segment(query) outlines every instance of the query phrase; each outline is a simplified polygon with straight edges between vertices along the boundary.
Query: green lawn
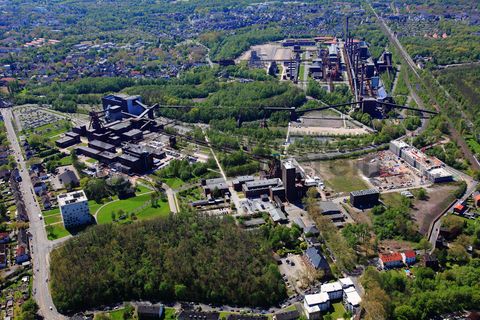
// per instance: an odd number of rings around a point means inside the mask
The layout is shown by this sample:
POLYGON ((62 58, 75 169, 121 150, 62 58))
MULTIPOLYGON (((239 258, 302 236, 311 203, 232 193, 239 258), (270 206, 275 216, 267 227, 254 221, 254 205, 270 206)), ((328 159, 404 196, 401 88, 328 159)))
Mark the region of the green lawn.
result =
POLYGON ((136 214, 139 220, 147 219, 158 216, 166 216, 170 211, 169 207, 167 202, 163 202, 159 201, 159 208, 154 208, 150 207, 148 203, 150 202, 151 197, 151 193, 149 193, 136 196, 128 199, 115 201, 108 204, 101 208, 97 215, 97 223, 100 224, 111 223, 112 221, 111 212, 117 212, 122 209, 124 212, 129 213, 141 207, 147 203, 148 205, 146 208, 136 214))
MULTIPOLYGON (((121 309, 109 312, 108 313, 109 318, 113 320, 123 320, 123 316, 125 309, 121 309)), ((165 315, 163 319, 164 320, 174 320, 176 319, 175 314, 175 308, 165 307, 165 315)))
POLYGON ((61 167, 62 166, 72 165, 72 160, 70 156, 66 156, 61 159, 60 159, 59 163, 61 167))
POLYGON ((398 192, 394 192, 390 193, 385 193, 381 195, 381 199, 387 206, 396 207, 400 207, 402 204, 402 195, 398 192))
POLYGON ((66 120, 61 120, 41 126, 27 132, 30 133, 38 134, 46 138, 50 139, 54 137, 56 138, 51 140, 55 140, 59 138, 60 137, 55 137, 56 136, 67 131, 66 124, 70 122, 66 120))
POLYGON ((159 200, 159 207, 154 208, 150 206, 146 208, 137 214, 136 214, 138 219, 140 220, 144 220, 156 217, 163 217, 167 216, 170 212, 170 208, 168 202, 160 202, 159 200))
POLYGON ((46 229, 47 231, 47 235, 49 240, 53 240, 65 237, 66 236, 70 235, 70 233, 64 228, 63 224, 60 223, 60 224, 49 225, 46 229))
POLYGON ((472 139, 467 139, 466 141, 471 150, 475 152, 473 153, 480 154, 480 145, 475 139, 471 138, 472 139))
POLYGON ((337 320, 335 319, 343 318, 343 316, 346 311, 342 303, 340 302, 332 304, 333 310, 330 314, 332 319, 337 320))
POLYGON ((174 320, 176 319, 175 312, 176 314, 176 310, 173 308, 169 307, 165 307, 165 313, 164 320, 174 320))
POLYGON ((123 320, 124 310, 125 309, 120 309, 109 313, 108 314, 110 318, 110 319, 115 320, 123 320))
POLYGON ((184 182, 179 178, 169 178, 163 181, 171 188, 174 189, 176 189, 182 186, 184 182))
POLYGON ((90 214, 94 215, 95 213, 103 204, 99 204, 97 203, 93 200, 89 200, 88 203, 90 211, 90 214))
POLYGON ((45 218, 46 217, 52 215, 56 215, 60 214, 60 212, 59 208, 56 208, 51 210, 45 211, 43 211, 42 214, 45 218))
POLYGON ((56 223, 62 221, 62 218, 60 214, 56 215, 51 215, 47 216, 44 218, 45 222, 46 225, 56 223))

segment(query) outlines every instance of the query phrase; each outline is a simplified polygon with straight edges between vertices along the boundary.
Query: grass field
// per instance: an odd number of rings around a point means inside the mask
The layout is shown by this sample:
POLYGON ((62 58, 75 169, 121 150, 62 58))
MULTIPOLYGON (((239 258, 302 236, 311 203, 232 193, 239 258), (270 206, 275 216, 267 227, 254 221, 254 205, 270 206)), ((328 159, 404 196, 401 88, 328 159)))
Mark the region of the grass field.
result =
POLYGON ((343 318, 343 316, 346 311, 342 303, 341 302, 337 302, 332 304, 333 311, 331 313, 327 313, 332 317, 330 318, 335 320, 338 319, 343 318))
POLYGON ((173 189, 177 189, 182 186, 184 182, 181 179, 177 178, 169 178, 164 181, 169 187, 173 189))
POLYGON ((56 137, 58 135, 67 131, 68 131, 67 126, 70 122, 66 120, 60 120, 55 122, 44 125, 28 131, 27 133, 32 133, 40 135, 48 139, 55 137, 57 138, 51 140, 55 140, 59 137, 56 137))
POLYGON ((110 319, 115 320, 123 320, 124 311, 125 311, 124 309, 120 309, 109 313, 108 314, 110 318, 110 319))
POLYGON ((59 162, 61 167, 62 166, 72 165, 72 160, 70 156, 65 156, 67 157, 63 157, 59 162))
POLYGON ((337 192, 349 192, 357 190, 367 189, 368 187, 367 183, 362 178, 359 174, 357 165, 357 161, 353 160, 342 159, 342 160, 325 161, 313 162, 312 165, 324 180, 326 186, 337 192))
POLYGON ((480 154, 480 145, 477 141, 472 138, 471 139, 467 139, 466 141, 469 147, 474 153, 479 154, 480 154))
POLYGON ((159 201, 159 207, 153 209, 149 204, 151 197, 151 193, 147 193, 134 197, 128 199, 115 201, 107 204, 101 208, 97 215, 97 223, 100 224, 111 223, 112 219, 111 212, 118 212, 120 209, 127 213, 138 210, 141 206, 147 205, 144 209, 136 213, 137 219, 142 220, 160 216, 166 216, 169 214, 170 210, 167 202, 163 202, 159 201))
POLYGON ((391 193, 385 193, 381 195, 381 200, 388 206, 394 207, 398 207, 401 206, 402 202, 402 195, 398 192, 393 192, 391 193))
POLYGON ((62 223, 58 223, 56 224, 50 225, 46 227, 47 232, 47 236, 49 240, 53 240, 65 237, 66 236, 70 235, 70 234, 64 227, 62 223))
POLYGON ((59 214, 57 215, 50 215, 44 218, 45 222, 45 224, 51 224, 56 223, 62 221, 61 215, 59 214))
POLYGON ((52 215, 56 215, 60 214, 60 212, 59 208, 56 208, 51 210, 45 211, 43 211, 42 214, 45 218, 46 217, 52 215))

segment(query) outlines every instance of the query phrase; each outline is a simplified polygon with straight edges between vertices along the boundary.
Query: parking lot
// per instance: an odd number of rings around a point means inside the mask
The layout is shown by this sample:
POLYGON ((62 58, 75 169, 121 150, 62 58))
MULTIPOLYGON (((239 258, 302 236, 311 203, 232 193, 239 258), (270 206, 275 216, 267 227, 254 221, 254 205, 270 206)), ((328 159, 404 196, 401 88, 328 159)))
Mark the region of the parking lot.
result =
POLYGON ((20 126, 19 130, 27 130, 32 129, 64 119, 64 118, 51 112, 48 112, 41 109, 35 108, 29 105, 15 107, 15 116, 18 120, 17 122, 20 126))
POLYGON ((298 255, 288 254, 287 257, 281 259, 281 263, 279 266, 279 271, 281 272, 282 276, 286 283, 288 291, 294 293, 301 293, 304 286, 303 279, 308 271, 302 256, 298 255))

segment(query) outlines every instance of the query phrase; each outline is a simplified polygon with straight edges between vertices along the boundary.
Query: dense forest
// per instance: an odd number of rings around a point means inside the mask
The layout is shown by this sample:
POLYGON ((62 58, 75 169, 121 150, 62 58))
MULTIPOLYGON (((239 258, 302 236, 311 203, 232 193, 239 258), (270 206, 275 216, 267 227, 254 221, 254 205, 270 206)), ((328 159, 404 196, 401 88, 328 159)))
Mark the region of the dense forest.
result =
POLYGON ((395 271, 379 272, 372 267, 368 267, 360 280, 366 291, 363 299, 363 306, 366 312, 366 319, 424 320, 432 319, 436 316, 449 312, 476 309, 480 304, 480 281, 478 276, 480 272, 480 259, 473 259, 467 265, 461 266, 456 265, 451 269, 438 273, 429 268, 419 267, 413 270, 414 277, 408 277, 402 272, 395 271))
POLYGON ((258 232, 247 232, 238 228, 231 218, 213 218, 186 212, 164 218, 124 226, 110 225, 96 226, 68 241, 61 247, 53 251, 51 257, 51 289, 55 304, 61 312, 74 311, 110 303, 134 299, 196 301, 223 303, 234 305, 267 306, 276 304, 285 297, 286 289, 271 254, 271 249, 266 239, 258 232))

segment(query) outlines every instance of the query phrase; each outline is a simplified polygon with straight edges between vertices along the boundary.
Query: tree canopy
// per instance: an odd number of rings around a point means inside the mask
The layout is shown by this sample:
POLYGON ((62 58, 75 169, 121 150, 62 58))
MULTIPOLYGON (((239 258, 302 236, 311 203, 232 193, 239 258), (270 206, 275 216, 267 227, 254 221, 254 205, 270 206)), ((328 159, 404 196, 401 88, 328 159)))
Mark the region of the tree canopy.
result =
POLYGON ((51 286, 53 299, 60 312, 73 311, 120 301, 144 299, 153 300, 185 300, 255 306, 268 306, 277 303, 285 297, 286 290, 277 267, 272 257, 269 243, 260 232, 244 231, 236 226, 232 219, 207 217, 196 213, 183 212, 164 219, 159 219, 128 225, 102 225, 93 227, 76 237, 67 241, 65 245, 53 251, 51 257, 51 286))

